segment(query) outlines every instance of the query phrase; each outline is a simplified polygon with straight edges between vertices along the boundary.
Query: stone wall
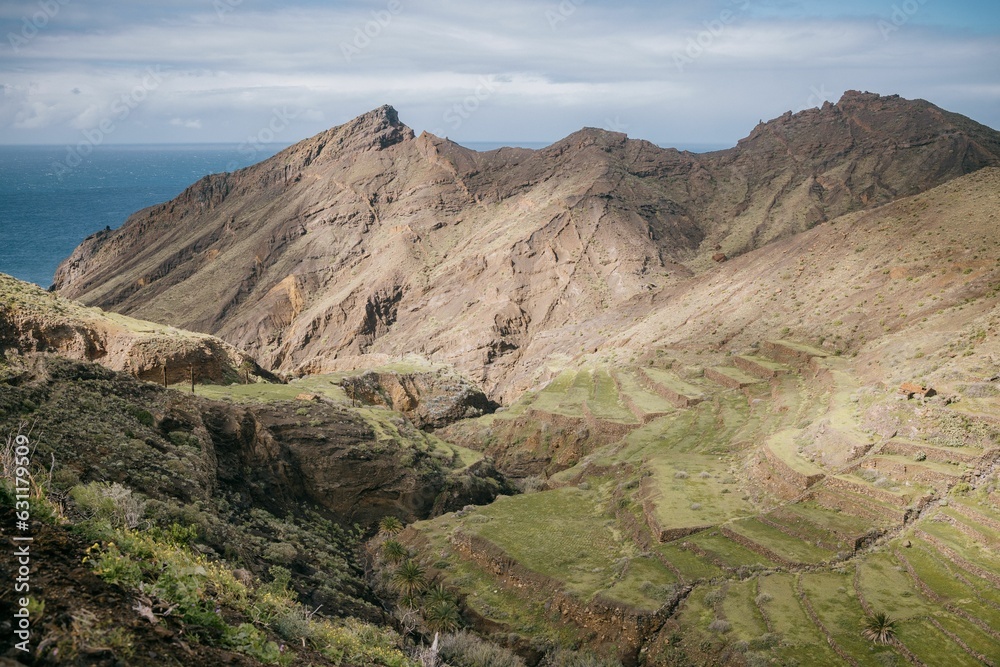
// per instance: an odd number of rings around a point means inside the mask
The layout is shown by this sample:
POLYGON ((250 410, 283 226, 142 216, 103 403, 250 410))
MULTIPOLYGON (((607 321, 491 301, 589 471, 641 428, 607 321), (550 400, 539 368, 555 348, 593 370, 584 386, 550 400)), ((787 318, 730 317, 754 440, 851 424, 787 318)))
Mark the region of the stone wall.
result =
POLYGON ((877 457, 867 458, 859 463, 861 469, 873 470, 882 475, 898 480, 908 480, 930 485, 948 487, 960 481, 962 470, 956 467, 954 475, 936 471, 915 463, 905 463, 877 457))

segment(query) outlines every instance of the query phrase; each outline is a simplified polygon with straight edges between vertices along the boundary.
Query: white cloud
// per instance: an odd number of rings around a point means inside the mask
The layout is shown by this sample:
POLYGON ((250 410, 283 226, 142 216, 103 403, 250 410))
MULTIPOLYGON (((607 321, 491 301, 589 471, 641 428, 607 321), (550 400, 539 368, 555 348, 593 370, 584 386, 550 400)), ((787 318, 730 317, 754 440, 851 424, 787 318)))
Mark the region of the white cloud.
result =
POLYGON ((847 87, 923 98, 995 126, 1000 125, 1000 41, 996 36, 908 23, 884 40, 873 15, 809 18, 802 5, 761 5, 774 16, 766 18, 752 5, 718 27, 722 3, 583 3, 553 27, 545 15, 560 3, 519 1, 481 4, 444 0, 430 7, 402 1, 402 10, 375 27, 373 14, 388 4, 352 2, 314 7, 287 5, 265 12, 263 4, 238 3, 220 18, 210 1, 181 0, 141 12, 131 5, 108 3, 100 9, 71 4, 13 58, 0 60, 0 80, 11 90, 0 97, 0 143, 74 136, 113 113, 116 103, 140 86, 149 66, 162 68, 162 81, 145 93, 115 134, 114 141, 189 139, 191 129, 203 129, 216 140, 240 141, 266 124, 276 108, 294 108, 299 113, 281 140, 299 139, 387 102, 396 105, 405 121, 418 130, 438 128, 449 109, 473 96, 483 76, 497 87, 460 126, 460 139, 554 140, 584 125, 604 125, 607 118, 620 118, 633 135, 657 141, 736 141, 762 119, 805 106, 819 89, 836 98, 847 87), (675 57, 686 52, 694 39, 701 50, 679 69, 675 57), (352 42, 367 26, 373 37, 352 42), (342 44, 358 49, 348 62, 342 44))

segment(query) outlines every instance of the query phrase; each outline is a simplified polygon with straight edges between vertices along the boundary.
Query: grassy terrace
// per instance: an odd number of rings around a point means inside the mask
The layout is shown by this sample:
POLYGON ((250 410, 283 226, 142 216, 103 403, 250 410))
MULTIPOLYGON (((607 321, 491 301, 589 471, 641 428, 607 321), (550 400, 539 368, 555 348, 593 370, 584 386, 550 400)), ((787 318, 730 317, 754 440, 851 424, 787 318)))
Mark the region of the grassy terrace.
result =
POLYGON ((620 400, 618 389, 613 378, 607 369, 597 369, 591 372, 592 381, 591 394, 587 402, 589 408, 596 418, 629 423, 636 423, 636 417, 620 400))
POLYGON ((908 470, 912 468, 924 468, 930 471, 944 475, 958 477, 962 475, 968 467, 966 464, 951 464, 927 460, 917 462, 913 458, 900 455, 878 454, 872 457, 876 461, 885 461, 897 464, 902 466, 906 466, 908 470))
POLYGON ((755 365, 759 366, 776 373, 786 373, 790 372, 790 368, 786 365, 761 356, 753 355, 741 355, 741 357, 755 365))
POLYGON ((779 459, 795 471, 807 476, 823 474, 824 470, 799 453, 796 438, 801 431, 794 429, 785 429, 768 438, 766 445, 779 459))
POLYGON ((961 569, 950 563, 937 552, 932 545, 917 539, 911 539, 913 546, 909 549, 897 550, 898 554, 906 559, 920 581, 944 601, 995 628, 1000 627, 1000 610, 981 601, 977 595, 976 590, 955 575, 964 573, 961 569))
POLYGON ((643 368, 642 371, 651 381, 679 394, 694 399, 704 399, 705 395, 704 391, 698 387, 682 380, 673 372, 655 368, 643 368))
POLYGON ((737 368, 728 366, 717 366, 711 369, 718 373, 726 376, 743 384, 756 384, 762 382, 762 380, 756 377, 749 375, 737 368))
POLYGON ((628 397, 636 408, 647 414, 669 413, 675 411, 675 407, 658 394, 650 391, 643 386, 635 374, 640 370, 628 370, 614 373, 621 387, 621 392, 628 397))
POLYGON ((453 515, 446 515, 433 521, 419 522, 413 525, 428 542, 424 553, 437 559, 431 563, 442 575, 449 585, 457 587, 466 594, 465 604, 479 614, 526 636, 543 637, 565 645, 575 641, 575 634, 569 627, 556 624, 548 616, 545 609, 545 596, 533 596, 522 590, 512 590, 498 585, 494 575, 455 553, 449 541, 449 536, 462 522, 453 515))
POLYGON ((871 521, 840 512, 835 512, 822 507, 812 502, 801 502, 792 504, 784 505, 779 511, 783 517, 799 517, 808 525, 815 526, 820 532, 815 535, 816 539, 822 539, 823 534, 832 533, 839 536, 850 537, 860 536, 875 527, 871 521))
POLYGON ((769 549, 779 556, 796 563, 815 564, 830 560, 835 556, 835 552, 815 545, 801 539, 789 535, 772 526, 765 524, 754 518, 739 521, 729 524, 729 528, 752 541, 769 549))
POLYGON ((788 574, 772 574, 758 579, 758 594, 762 595, 761 606, 776 633, 783 639, 777 653, 781 658, 792 660, 802 665, 835 665, 843 662, 829 646, 820 630, 812 623, 804 611, 794 589, 794 575, 788 574))
MULTIPOLYGON (((506 498, 453 522, 465 532, 481 536, 499 547, 527 569, 565 583, 564 589, 582 600, 589 600, 598 594, 639 609, 657 610, 666 599, 669 587, 676 582, 676 576, 656 558, 642 555, 606 513, 604 491, 564 488, 538 493, 506 498)), ((426 524, 417 524, 419 530, 426 531, 426 524)))
POLYGON ((711 529, 685 539, 684 543, 693 545, 697 549, 708 553, 711 559, 718 561, 723 566, 734 569, 746 566, 778 567, 777 563, 731 540, 716 529, 711 529))

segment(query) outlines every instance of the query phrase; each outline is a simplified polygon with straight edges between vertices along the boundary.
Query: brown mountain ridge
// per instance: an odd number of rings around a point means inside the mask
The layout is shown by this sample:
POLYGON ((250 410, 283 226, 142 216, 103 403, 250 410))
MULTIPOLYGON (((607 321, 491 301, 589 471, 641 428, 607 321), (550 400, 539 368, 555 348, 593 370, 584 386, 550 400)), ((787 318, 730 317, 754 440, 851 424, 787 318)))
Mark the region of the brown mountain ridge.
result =
POLYGON ((217 335, 276 371, 299 375, 363 364, 357 356, 415 353, 455 365, 499 400, 509 400, 531 385, 546 358, 597 349, 633 319, 648 314, 647 297, 672 293, 688 279, 714 269, 714 259, 733 258, 851 212, 867 210, 927 190, 984 167, 1000 165, 1000 133, 924 101, 850 91, 840 101, 760 124, 733 149, 705 154, 682 152, 603 130, 584 129, 540 151, 507 148, 479 153, 426 133, 417 137, 388 105, 302 142, 253 167, 202 179, 172 201, 136 213, 119 229, 90 236, 59 268, 54 287, 61 295, 138 317, 217 335), (590 324, 600 315, 607 333, 590 324))

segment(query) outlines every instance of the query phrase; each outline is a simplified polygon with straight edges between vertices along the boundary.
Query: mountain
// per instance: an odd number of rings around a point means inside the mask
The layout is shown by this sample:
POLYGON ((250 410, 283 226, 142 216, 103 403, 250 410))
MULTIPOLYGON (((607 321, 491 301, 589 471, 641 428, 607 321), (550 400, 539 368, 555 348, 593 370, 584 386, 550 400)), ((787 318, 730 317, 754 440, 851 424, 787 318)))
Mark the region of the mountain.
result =
MULTIPOLYGON (((544 150, 503 149, 482 154, 407 129, 386 106, 248 169, 206 178, 172 202, 137 213, 121 230, 91 236, 60 269, 56 295, 0 278, 0 422, 10 454, 16 433, 35 423, 32 517, 43 599, 24 602, 41 626, 38 664, 60 664, 95 653, 132 664, 164 664, 164 655, 194 664, 328 664, 691 665, 992 665, 1000 659, 1000 370, 1000 150, 995 131, 920 101, 849 92, 839 103, 762 123, 734 149, 696 156, 588 128, 544 150), (215 333, 293 378, 286 383, 204 384, 192 395, 58 355, 92 359, 147 329, 156 334, 155 350, 196 345, 206 336, 170 328, 178 321, 215 333), (157 325, 72 302, 67 296, 163 322, 157 325)), ((14 487, 0 479, 0 513, 14 521, 14 487)), ((0 598, 0 616, 14 619, 15 603, 0 598)))
POLYGON ((135 213, 119 230, 98 233, 86 241, 59 267, 54 287, 58 293, 102 308, 217 335, 276 371, 297 375, 335 370, 403 354, 414 353, 452 364, 484 387, 494 400, 510 401, 538 380, 536 372, 550 357, 600 348, 610 336, 590 324, 597 316, 620 322, 623 305, 670 293, 687 280, 715 270, 716 261, 733 258, 853 211, 867 210, 991 165, 1000 165, 1000 133, 924 101, 848 91, 839 102, 760 124, 733 149, 706 154, 681 152, 597 129, 584 129, 541 151, 505 148, 480 154, 429 134, 416 137, 388 105, 304 141, 251 168, 201 179, 173 201, 135 213))

